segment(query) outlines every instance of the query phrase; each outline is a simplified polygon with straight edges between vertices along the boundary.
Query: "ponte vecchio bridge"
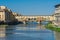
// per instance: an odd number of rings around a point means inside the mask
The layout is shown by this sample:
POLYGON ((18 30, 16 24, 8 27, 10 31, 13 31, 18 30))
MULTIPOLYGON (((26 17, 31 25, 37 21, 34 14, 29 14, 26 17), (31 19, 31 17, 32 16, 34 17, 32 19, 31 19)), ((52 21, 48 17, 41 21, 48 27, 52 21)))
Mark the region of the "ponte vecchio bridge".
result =
POLYGON ((0 6, 0 21, 8 22, 12 22, 16 20, 20 22, 26 23, 27 22, 35 22, 40 23, 42 21, 57 21, 55 20, 60 21, 60 4, 57 5, 55 5, 55 9, 56 9, 54 13, 51 15, 26 15, 28 16, 24 15, 20 15, 11 11, 11 10, 4 6, 0 6))
POLYGON ((55 17, 51 15, 52 16, 16 16, 15 18, 19 20, 17 21, 20 21, 24 23, 29 22, 35 22, 40 23, 42 21, 54 21, 55 19, 55 17))

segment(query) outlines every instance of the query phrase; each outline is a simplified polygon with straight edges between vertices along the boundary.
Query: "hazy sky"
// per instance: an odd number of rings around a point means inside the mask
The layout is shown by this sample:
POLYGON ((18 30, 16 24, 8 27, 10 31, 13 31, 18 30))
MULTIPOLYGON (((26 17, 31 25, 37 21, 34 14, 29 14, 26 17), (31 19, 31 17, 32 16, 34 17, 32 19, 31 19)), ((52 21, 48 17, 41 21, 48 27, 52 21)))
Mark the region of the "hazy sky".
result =
POLYGON ((19 14, 26 15, 49 15, 53 13, 54 13, 54 9, 56 9, 54 7, 55 5, 60 3, 60 0, 0 0, 0 6, 6 6, 12 10, 14 12, 21 13, 19 14))

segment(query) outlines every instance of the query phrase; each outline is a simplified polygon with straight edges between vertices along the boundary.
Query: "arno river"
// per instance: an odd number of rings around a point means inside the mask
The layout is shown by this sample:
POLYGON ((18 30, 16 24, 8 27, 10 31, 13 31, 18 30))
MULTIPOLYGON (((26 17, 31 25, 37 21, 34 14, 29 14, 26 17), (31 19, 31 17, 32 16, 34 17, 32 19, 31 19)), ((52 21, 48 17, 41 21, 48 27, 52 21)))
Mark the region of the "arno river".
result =
POLYGON ((38 24, 20 24, 18 25, 0 25, 0 40, 59 40, 60 38, 60 33, 59 32, 55 32, 47 29, 42 25, 38 24))

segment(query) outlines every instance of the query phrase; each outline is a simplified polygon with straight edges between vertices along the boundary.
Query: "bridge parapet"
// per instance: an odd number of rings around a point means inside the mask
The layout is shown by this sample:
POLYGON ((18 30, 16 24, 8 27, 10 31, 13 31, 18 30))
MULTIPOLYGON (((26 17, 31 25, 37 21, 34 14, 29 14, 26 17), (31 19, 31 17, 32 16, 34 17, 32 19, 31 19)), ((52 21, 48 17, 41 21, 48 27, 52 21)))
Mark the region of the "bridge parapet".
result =
POLYGON ((33 21, 38 22, 47 20, 51 21, 55 20, 55 17, 53 16, 16 16, 15 18, 19 21, 23 21, 21 22, 28 21, 33 21))

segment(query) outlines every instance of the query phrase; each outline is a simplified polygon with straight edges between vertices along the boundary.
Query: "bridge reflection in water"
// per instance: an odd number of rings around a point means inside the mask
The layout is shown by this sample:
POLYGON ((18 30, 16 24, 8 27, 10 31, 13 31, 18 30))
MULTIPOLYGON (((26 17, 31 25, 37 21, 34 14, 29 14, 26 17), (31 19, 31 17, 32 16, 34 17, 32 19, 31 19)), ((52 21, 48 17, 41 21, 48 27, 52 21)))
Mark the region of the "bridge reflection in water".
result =
POLYGON ((53 31, 49 30, 48 30, 44 27, 42 25, 36 24, 31 25, 31 24, 26 25, 24 24, 21 24, 17 25, 1 25, 0 28, 0 40, 54 40, 54 35, 53 31))

